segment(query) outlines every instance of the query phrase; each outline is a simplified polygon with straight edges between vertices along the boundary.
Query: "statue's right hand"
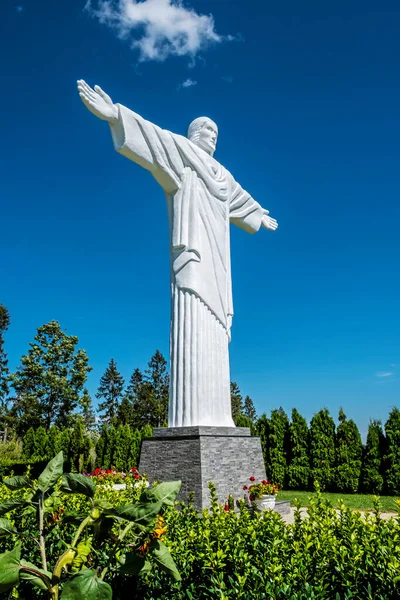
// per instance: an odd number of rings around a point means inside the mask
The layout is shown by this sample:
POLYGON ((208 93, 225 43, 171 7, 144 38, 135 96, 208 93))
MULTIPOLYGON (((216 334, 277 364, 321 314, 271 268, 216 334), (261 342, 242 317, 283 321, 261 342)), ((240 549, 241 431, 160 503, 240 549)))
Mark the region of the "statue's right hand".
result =
POLYGON ((83 80, 78 80, 77 83, 78 91, 81 98, 86 107, 96 116, 101 119, 111 122, 118 120, 118 109, 113 103, 110 97, 97 85, 93 89, 83 80))

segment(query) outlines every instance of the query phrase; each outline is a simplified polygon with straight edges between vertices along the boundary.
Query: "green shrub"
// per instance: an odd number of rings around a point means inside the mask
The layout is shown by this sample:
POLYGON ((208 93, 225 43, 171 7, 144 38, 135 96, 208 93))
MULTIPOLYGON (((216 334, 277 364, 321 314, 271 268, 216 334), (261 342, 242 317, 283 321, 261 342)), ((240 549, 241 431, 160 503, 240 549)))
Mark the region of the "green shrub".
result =
POLYGON ((297 509, 294 525, 285 525, 277 513, 269 511, 263 514, 249 512, 242 504, 239 514, 226 510, 213 499, 212 508, 199 515, 190 504, 168 512, 166 520, 166 542, 169 546, 182 578, 182 582, 171 582, 156 568, 150 576, 132 582, 136 589, 118 589, 121 598, 152 600, 212 600, 216 599, 287 600, 385 600, 398 598, 399 590, 398 578, 400 569, 400 523, 396 520, 382 521, 377 506, 375 512, 365 517, 341 505, 339 511, 335 510, 318 495, 311 502, 307 519, 303 519, 297 509))

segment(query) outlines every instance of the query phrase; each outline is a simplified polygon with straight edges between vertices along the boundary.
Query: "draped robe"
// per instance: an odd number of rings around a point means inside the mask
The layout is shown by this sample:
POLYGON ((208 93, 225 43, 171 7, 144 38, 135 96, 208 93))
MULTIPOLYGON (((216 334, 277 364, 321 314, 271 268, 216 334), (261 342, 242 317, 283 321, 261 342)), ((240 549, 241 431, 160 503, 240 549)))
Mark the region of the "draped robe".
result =
POLYGON ((229 362, 228 349, 233 312, 230 255, 230 221, 250 233, 258 232, 264 212, 261 206, 241 187, 221 164, 187 138, 162 129, 121 105, 118 105, 118 120, 110 125, 115 149, 121 154, 148 170, 162 187, 166 196, 170 233, 171 283, 170 382, 168 427, 201 425, 222 426, 234 426, 231 413, 229 362))

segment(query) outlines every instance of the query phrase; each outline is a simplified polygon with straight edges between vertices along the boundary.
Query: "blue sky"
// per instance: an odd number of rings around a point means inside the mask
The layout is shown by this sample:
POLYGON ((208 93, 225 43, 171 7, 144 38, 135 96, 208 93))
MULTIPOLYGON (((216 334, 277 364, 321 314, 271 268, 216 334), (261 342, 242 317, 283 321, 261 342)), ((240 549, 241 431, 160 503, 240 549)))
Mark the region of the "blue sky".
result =
POLYGON ((127 379, 136 365, 143 369, 156 348, 168 355, 169 300, 168 229, 163 194, 148 173, 114 153, 108 127, 85 110, 76 92, 77 78, 102 86, 113 98, 165 128, 183 134, 192 118, 205 114, 217 121, 220 134, 216 155, 242 185, 281 223, 277 233, 261 231, 253 237, 232 226, 232 259, 235 314, 231 350, 231 376, 254 401, 259 413, 282 405, 288 412, 296 406, 308 419, 324 405, 336 416, 340 405, 365 433, 370 417, 386 419, 390 408, 400 401, 400 241, 398 232, 400 217, 400 40, 399 36, 400 8, 399 2, 317 1, 256 2, 195 0, 186 3, 182 28, 177 28, 176 11, 169 0, 148 0, 139 7, 128 1, 132 17, 118 12, 117 1, 106 6, 94 1, 87 11, 84 1, 4 0, 1 8, 0 39, 3 89, 0 99, 2 134, 0 173, 2 268, 0 282, 0 301, 8 307, 13 321, 5 339, 11 368, 15 369, 39 325, 56 318, 69 334, 77 334, 93 365, 88 387, 93 395, 111 356, 127 379))

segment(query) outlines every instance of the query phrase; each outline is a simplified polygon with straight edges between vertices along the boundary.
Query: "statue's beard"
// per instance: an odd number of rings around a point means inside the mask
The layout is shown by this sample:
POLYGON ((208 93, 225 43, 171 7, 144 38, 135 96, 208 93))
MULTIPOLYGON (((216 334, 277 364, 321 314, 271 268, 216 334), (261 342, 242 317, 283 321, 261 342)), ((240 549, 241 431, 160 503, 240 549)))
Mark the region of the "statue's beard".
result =
POLYGON ((194 142, 194 143, 212 157, 215 151, 215 145, 211 144, 212 143, 205 142, 200 139, 199 139, 194 142))

